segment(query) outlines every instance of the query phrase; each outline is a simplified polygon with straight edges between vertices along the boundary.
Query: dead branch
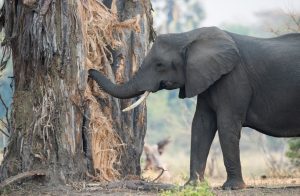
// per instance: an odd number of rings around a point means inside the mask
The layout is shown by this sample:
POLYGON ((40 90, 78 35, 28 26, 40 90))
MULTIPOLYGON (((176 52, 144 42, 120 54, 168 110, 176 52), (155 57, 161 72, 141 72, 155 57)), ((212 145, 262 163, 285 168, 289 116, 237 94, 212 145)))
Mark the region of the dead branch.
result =
POLYGON ((293 14, 289 14, 289 15, 293 22, 296 26, 298 29, 296 30, 300 31, 300 20, 297 16, 293 14))
POLYGON ((0 119, 0 121, 7 130, 8 128, 7 123, 2 119, 0 119))
POLYGON ((41 170, 38 170, 34 171, 30 171, 24 172, 14 176, 8 178, 1 183, 0 184, 0 189, 2 189, 7 186, 13 183, 24 179, 29 177, 38 176, 45 176, 46 174, 46 172, 41 170))
POLYGON ((0 93, 0 100, 5 108, 7 111, 8 109, 8 108, 1 95, 0 93))
POLYGON ((121 181, 108 183, 105 188, 108 189, 116 189, 125 188, 135 190, 146 191, 150 191, 157 190, 155 191, 164 190, 173 190, 177 187, 175 185, 158 183, 152 182, 148 182, 140 180, 130 180, 126 181, 121 181))
POLYGON ((161 167, 158 168, 161 170, 161 173, 153 180, 150 182, 155 182, 157 180, 162 176, 165 171, 168 171, 161 167))
POLYGON ((5 69, 8 62, 10 58, 11 54, 10 48, 8 47, 2 47, 3 51, 2 50, 2 55, 0 63, 0 71, 3 71, 5 69))
POLYGON ((9 134, 7 133, 2 129, 0 129, 0 132, 6 136, 7 137, 9 137, 9 134))
MULTIPOLYGON (((0 100, 6 111, 5 113, 6 123, 1 119, 0 118, 0 122, 4 125, 8 132, 10 132, 10 127, 11 129, 10 125, 9 116, 9 109, 7 105, 4 101, 0 93, 0 100)), ((9 137, 9 133, 4 132, 4 130, 1 130, 1 131, 5 136, 9 137)))

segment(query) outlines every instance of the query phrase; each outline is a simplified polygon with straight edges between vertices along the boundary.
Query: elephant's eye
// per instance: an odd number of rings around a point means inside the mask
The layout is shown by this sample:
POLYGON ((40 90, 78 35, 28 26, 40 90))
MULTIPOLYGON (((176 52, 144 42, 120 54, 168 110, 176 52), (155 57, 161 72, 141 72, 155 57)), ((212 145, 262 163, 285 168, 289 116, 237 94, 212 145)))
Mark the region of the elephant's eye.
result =
POLYGON ((163 72, 167 70, 167 68, 165 64, 161 63, 157 63, 155 69, 156 67, 156 71, 163 72))
POLYGON ((161 63, 157 63, 157 65, 155 66, 159 67, 163 67, 163 64, 161 63))

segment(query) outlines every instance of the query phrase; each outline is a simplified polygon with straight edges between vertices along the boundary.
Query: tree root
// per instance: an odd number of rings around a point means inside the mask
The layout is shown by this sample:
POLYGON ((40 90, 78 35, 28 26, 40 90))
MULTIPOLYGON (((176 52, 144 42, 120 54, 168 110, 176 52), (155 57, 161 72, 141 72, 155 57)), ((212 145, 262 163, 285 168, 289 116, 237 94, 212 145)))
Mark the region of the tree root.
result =
POLYGON ((123 181, 108 183, 105 188, 110 189, 118 189, 123 188, 135 190, 144 191, 153 191, 168 190, 172 190, 176 188, 176 186, 170 184, 166 184, 150 182, 139 180, 126 180, 128 181, 123 181))
POLYGON ((30 171, 24 172, 8 178, 2 182, 0 184, 0 189, 2 189, 7 186, 11 184, 24 179, 29 177, 38 176, 45 176, 46 174, 46 172, 41 170, 36 170, 34 171, 30 171))

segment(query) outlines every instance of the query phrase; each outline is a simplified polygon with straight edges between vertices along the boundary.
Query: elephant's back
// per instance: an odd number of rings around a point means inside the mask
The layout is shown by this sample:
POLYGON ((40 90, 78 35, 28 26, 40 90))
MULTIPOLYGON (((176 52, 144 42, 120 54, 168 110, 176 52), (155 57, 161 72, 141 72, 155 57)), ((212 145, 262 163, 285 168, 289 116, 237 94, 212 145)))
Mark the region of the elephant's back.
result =
POLYGON ((246 70, 253 75, 264 77, 277 76, 279 77, 289 72, 289 74, 295 82, 300 82, 300 34, 296 33, 292 34, 289 34, 273 38, 268 38, 266 39, 240 35, 236 34, 230 34, 237 45, 241 58, 246 70))
POLYGON ((275 136, 291 136, 295 135, 299 136, 300 132, 300 47, 300 34, 290 34, 282 36, 268 39, 255 38, 246 36, 233 36, 233 38, 237 43, 246 73, 253 92, 253 94, 247 115, 247 124, 251 127, 262 131, 267 134, 275 136))
POLYGON ((276 40, 286 42, 298 43, 299 45, 300 41, 300 33, 289 33, 291 34, 287 34, 272 38, 265 39, 267 40, 276 41, 276 40))

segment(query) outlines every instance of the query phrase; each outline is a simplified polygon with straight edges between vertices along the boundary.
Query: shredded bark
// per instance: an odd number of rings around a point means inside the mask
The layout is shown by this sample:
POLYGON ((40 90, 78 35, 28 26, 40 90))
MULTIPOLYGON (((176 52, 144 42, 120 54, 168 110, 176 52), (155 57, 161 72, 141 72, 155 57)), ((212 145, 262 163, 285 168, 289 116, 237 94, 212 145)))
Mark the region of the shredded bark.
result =
POLYGON ((14 183, 25 179, 26 178, 36 176, 45 176, 46 174, 46 172, 42 170, 38 170, 34 171, 30 171, 24 172, 8 178, 2 182, 0 184, 0 189, 2 189, 9 185, 13 184, 14 183))
MULTIPOLYGON (((93 68, 103 72, 112 80, 115 79, 113 72, 108 64, 112 64, 113 57, 110 48, 124 47, 121 37, 123 33, 124 29, 132 29, 136 32, 140 32, 139 24, 140 16, 121 22, 120 23, 117 14, 116 1, 113 1, 110 9, 103 5, 101 1, 91 0, 89 1, 80 1, 83 3, 79 7, 79 12, 81 19, 83 36, 86 52, 86 59, 85 63, 87 69, 93 68)), ((89 105, 90 114, 89 125, 92 142, 91 149, 92 153, 93 165, 95 172, 95 176, 100 180, 110 181, 118 179, 120 174, 115 168, 124 145, 125 145, 114 129, 112 116, 105 115, 107 109, 101 109, 97 100, 96 97, 107 98, 108 95, 99 89, 97 85, 93 82, 87 88, 85 92, 85 98, 89 105)), ((124 66, 119 66, 123 69, 124 66)))

